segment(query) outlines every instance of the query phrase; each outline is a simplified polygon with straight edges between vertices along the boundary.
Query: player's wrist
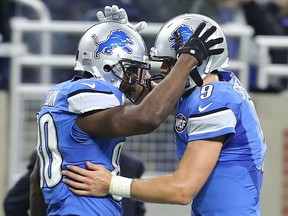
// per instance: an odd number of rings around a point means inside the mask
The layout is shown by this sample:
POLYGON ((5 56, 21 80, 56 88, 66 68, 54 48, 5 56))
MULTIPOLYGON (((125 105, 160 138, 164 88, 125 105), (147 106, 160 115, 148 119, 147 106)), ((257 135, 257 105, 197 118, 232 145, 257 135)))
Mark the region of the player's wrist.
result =
POLYGON ((197 38, 193 38, 188 41, 187 42, 183 47, 180 47, 177 53, 179 57, 182 54, 187 54, 191 55, 197 59, 198 63, 199 66, 205 58, 206 60, 206 55, 207 51, 205 45, 202 41, 197 38))
POLYGON ((177 61, 178 62, 179 60, 179 62, 181 61, 183 65, 184 65, 191 68, 194 67, 194 66, 199 64, 199 63, 196 57, 192 55, 185 53, 181 54, 181 55, 177 61))
POLYGON ((114 195, 120 196, 122 197, 131 198, 131 186, 133 179, 120 176, 117 176, 113 175, 111 179, 110 185, 109 188, 109 194, 114 195))

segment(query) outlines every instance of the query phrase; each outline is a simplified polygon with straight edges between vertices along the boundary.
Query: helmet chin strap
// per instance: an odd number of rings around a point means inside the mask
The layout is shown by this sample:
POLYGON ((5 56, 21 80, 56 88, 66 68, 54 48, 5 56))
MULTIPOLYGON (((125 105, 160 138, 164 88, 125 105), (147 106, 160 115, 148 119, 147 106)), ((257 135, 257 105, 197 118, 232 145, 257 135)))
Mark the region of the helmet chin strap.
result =
POLYGON ((96 66, 93 66, 92 68, 93 72, 93 76, 100 80, 103 80, 104 82, 104 79, 102 75, 100 73, 96 66))
POLYGON ((190 75, 191 77, 197 86, 200 87, 203 85, 203 80, 199 73, 197 69, 197 67, 195 67, 191 70, 190 75))

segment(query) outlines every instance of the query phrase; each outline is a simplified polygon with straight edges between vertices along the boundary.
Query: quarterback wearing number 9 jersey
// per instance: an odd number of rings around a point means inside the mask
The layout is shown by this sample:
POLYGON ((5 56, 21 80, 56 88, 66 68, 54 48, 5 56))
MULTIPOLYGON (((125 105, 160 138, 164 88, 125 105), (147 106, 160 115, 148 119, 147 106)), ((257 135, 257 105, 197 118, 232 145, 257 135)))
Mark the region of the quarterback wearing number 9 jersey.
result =
POLYGON ((177 112, 175 118, 175 128, 177 152, 180 161, 184 153, 188 142, 199 140, 208 140, 215 137, 225 136, 225 140, 217 162, 209 177, 193 201, 192 206, 193 215, 219 215, 223 215, 224 211, 228 215, 244 215, 260 215, 260 202, 259 198, 263 175, 263 164, 266 147, 265 141, 262 133, 252 100, 235 75, 231 72, 223 71, 217 73, 220 82, 211 82, 195 90, 188 96, 182 98, 177 105, 177 112), (244 202, 235 202, 234 198, 244 202))
MULTIPOLYGON (((194 194, 191 212, 193 216, 207 215, 261 216, 260 198, 263 175, 263 164, 267 147, 253 102, 245 89, 233 72, 223 70, 228 64, 228 52, 227 43, 216 46, 223 46, 225 51, 220 55, 212 56, 193 69, 182 97, 178 102, 176 108, 174 129, 178 156, 182 169, 187 164, 185 172, 191 172, 187 180, 190 190, 189 195, 194 194), (217 144, 217 139, 222 141, 217 144)), ((161 73, 165 72, 164 62, 175 57, 175 50, 170 48, 174 46, 177 50, 173 32, 177 31, 180 36, 180 41, 186 42, 188 37, 194 32, 195 26, 202 20, 217 25, 214 21, 207 17, 197 14, 184 14, 173 18, 164 25, 158 34, 151 55, 151 60, 163 60, 161 73)), ((218 28, 215 34, 225 37, 222 29, 218 28)), ((185 52, 180 47, 178 53, 185 52)))

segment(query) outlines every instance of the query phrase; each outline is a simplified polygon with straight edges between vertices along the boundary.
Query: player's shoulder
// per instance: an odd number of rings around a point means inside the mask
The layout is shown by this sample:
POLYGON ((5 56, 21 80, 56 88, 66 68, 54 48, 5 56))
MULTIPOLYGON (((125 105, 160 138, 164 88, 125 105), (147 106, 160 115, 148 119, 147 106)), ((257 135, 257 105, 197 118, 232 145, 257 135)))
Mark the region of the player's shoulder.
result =
POLYGON ((117 88, 113 86, 113 85, 103 81, 99 80, 95 78, 90 78, 86 79, 80 79, 76 80, 71 83, 71 87, 69 91, 69 93, 78 92, 91 92, 96 91, 105 93, 109 94, 109 93, 111 94, 116 91, 117 91, 117 88))
POLYGON ((234 106, 232 105, 239 102, 240 101, 238 97, 238 96, 232 88, 230 84, 226 82, 213 82, 205 85, 200 88, 197 89, 193 95, 189 102, 189 106, 187 106, 191 108, 191 114, 199 115, 206 114, 212 112, 216 112, 227 109, 234 106))
POLYGON ((80 79, 73 81, 70 88, 67 93, 67 99, 69 106, 69 111, 76 113, 83 113, 95 110, 101 110, 110 108, 118 106, 124 104, 124 100, 123 93, 117 88, 111 84, 104 81, 99 80, 95 78, 91 78, 87 79, 80 79))

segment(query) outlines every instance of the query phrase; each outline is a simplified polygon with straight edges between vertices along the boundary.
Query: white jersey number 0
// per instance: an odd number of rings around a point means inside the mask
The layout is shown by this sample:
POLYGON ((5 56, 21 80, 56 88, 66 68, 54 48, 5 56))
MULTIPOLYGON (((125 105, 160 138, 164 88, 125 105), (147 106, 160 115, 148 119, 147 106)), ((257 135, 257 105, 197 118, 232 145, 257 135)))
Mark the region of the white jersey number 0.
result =
POLYGON ((62 157, 58 147, 57 131, 54 123, 53 118, 50 113, 43 114, 38 121, 38 136, 37 145, 38 155, 40 162, 40 187, 42 188, 45 180, 48 187, 53 187, 60 182, 62 177, 61 172, 62 157), (38 153, 42 151, 42 154, 38 153))

